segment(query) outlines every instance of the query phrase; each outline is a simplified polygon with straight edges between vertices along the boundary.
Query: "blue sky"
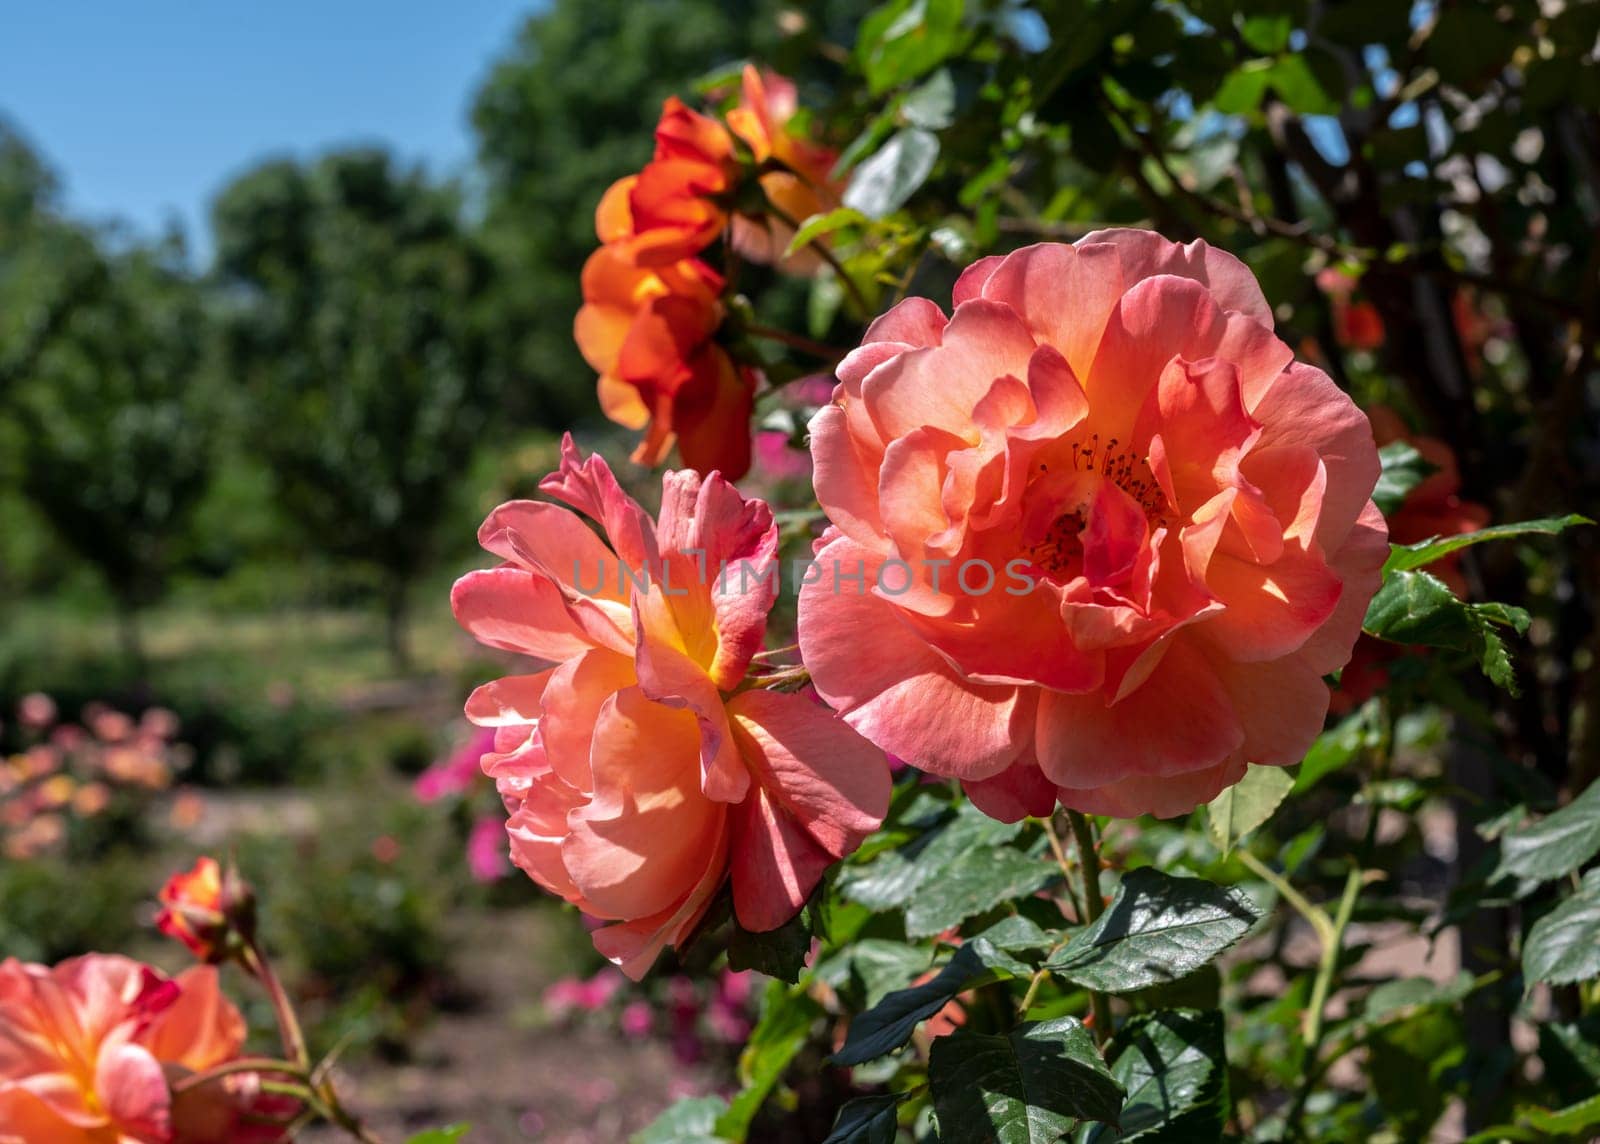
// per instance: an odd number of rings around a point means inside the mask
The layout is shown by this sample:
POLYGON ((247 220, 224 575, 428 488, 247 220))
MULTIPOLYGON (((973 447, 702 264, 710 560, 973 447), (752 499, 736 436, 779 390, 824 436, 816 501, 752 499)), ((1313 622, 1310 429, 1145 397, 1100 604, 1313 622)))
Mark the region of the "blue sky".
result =
POLYGON ((17 124, 60 174, 71 212, 96 221, 124 220, 151 236, 177 218, 203 256, 205 215, 211 198, 231 177, 267 155, 308 155, 342 143, 382 142, 443 172, 462 169, 473 152, 468 116, 471 96, 495 57, 505 50, 537 0, 25 0, 0 6, 0 114, 17 124))

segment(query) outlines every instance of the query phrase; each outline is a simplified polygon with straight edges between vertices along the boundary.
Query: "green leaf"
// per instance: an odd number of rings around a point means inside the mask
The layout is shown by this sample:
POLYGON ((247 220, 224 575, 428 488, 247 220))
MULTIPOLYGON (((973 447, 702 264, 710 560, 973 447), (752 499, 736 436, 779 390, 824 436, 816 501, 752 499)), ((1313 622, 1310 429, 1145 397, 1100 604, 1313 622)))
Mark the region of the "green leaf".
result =
POLYGON ((941 69, 928 80, 908 94, 901 102, 900 109, 902 115, 909 124, 932 131, 942 130, 951 124, 955 107, 956 90, 953 80, 947 69, 941 69))
POLYGON ((866 1096, 848 1101, 840 1109, 830 1133, 822 1144, 895 1144, 897 1136, 897 1110, 903 1099, 903 1095, 892 1093, 866 1096))
POLYGON ((753 970, 789 983, 797 982, 804 969, 812 938, 807 911, 803 910, 777 930, 757 933, 747 931, 735 921, 728 948, 728 965, 733 970, 753 970))
POLYGON ((1083 987, 1107 993, 1123 993, 1178 979, 1202 966, 1240 939, 1261 915, 1253 904, 1239 889, 1226 889, 1199 878, 1175 877, 1147 867, 1127 873, 1110 905, 1096 921, 1080 932, 1046 964, 1052 971, 1083 987))
POLYGON ((1226 856, 1234 844, 1267 821, 1295 785, 1295 779, 1282 767, 1250 765, 1241 781, 1225 790, 1207 806, 1211 835, 1226 856))
POLYGON ((1529 826, 1505 832, 1501 839, 1501 859, 1490 881, 1508 877, 1539 883, 1562 877, 1578 869, 1600 852, 1600 782, 1593 783, 1569 804, 1529 826))
POLYGON ((1000 846, 1016 838, 1021 833, 1021 825, 1001 823, 984 815, 969 803, 963 803, 953 816, 949 815, 906 846, 884 852, 867 863, 847 867, 838 881, 839 890, 847 899, 880 911, 906 906, 923 885, 938 879, 946 867, 971 850, 1000 846))
POLYGON ((1405 441, 1396 441, 1379 448, 1379 457, 1382 468, 1378 482, 1372 493, 1372 500, 1386 517, 1399 509, 1410 492, 1438 467, 1423 457, 1413 444, 1405 441))
POLYGON ((1125 1091, 1108 1071, 1086 1030, 1076 1018, 1061 1017, 1046 1021, 1021 1024, 1005 1035, 959 1031, 935 1040, 930 1053, 929 1078, 942 1139, 956 1141, 993 1141, 997 1144, 1041 1144, 1058 1141, 1078 1120, 1117 1121, 1125 1091))
POLYGON ((1547 982, 1554 985, 1571 984, 1600 977, 1600 871, 1592 871, 1584 879, 1582 889, 1543 916, 1530 928, 1523 951, 1522 961, 1526 987, 1531 989, 1534 982, 1547 982))
POLYGON ((722 1097, 708 1096, 681 1099, 667 1109, 651 1123, 631 1138, 631 1144, 725 1144, 725 1138, 716 1134, 716 1121, 728 1110, 728 1103, 722 1097))
POLYGON ((819 238, 838 231, 846 227, 864 225, 871 221, 858 211, 845 206, 830 211, 809 216, 799 227, 783 255, 787 258, 819 238))
POLYGON ((908 127, 897 132, 874 154, 858 166, 843 197, 843 204, 873 219, 881 218, 900 208, 924 182, 932 171, 940 150, 938 137, 918 127, 908 127))
POLYGON ((878 96, 931 70, 950 56, 962 40, 962 0, 893 0, 873 11, 861 23, 857 37, 856 56, 872 95, 878 96))
POLYGON ((1571 527, 1594 524, 1593 520, 1579 514, 1569 514, 1562 516, 1545 518, 1488 527, 1477 531, 1443 538, 1433 538, 1408 545, 1394 545, 1384 568, 1385 574, 1419 568, 1472 545, 1530 534, 1555 535, 1571 527))
POLYGON ((1317 74, 1313 71, 1309 58, 1303 52, 1283 56, 1276 60, 1269 75, 1269 84, 1291 110, 1303 115, 1336 115, 1340 109, 1339 103, 1328 94, 1317 74))
POLYGON ((406 1144, 455 1144, 466 1136, 471 1130, 471 1124, 458 1124, 445 1127, 425 1130, 409 1137, 406 1144))
POLYGON ((719 1137, 737 1141, 745 1140, 751 1122, 769 1093, 806 1042, 813 1024, 822 1014, 821 1006, 802 988, 787 986, 775 981, 771 983, 764 997, 762 1014, 740 1056, 738 1072, 742 1088, 715 1122, 715 1129, 719 1137))
POLYGON ((924 886, 910 902, 905 912, 906 933, 913 938, 932 936, 1003 903, 1033 892, 1058 875, 1060 869, 1044 859, 1012 848, 1001 847, 969 850, 939 872, 939 876, 924 886))
POLYGON ((1227 1077, 1222 1014, 1218 1011, 1168 1010, 1132 1017, 1113 1042, 1112 1075, 1128 1093, 1120 1117, 1120 1132, 1108 1126, 1092 1126, 1079 1138, 1089 1144, 1107 1144, 1136 1140, 1182 1142, 1220 1139, 1227 1106, 1227 1077))
POLYGON ((1458 599, 1442 581, 1426 572, 1413 570, 1391 573, 1371 602, 1362 626, 1368 633, 1391 642, 1447 648, 1473 653, 1485 674, 1500 687, 1516 691, 1509 656, 1493 625, 1508 625, 1520 633, 1525 631, 1530 619, 1524 610, 1500 604, 1469 604, 1458 599))
POLYGON ((1055 944, 1057 937, 1020 913, 1002 919, 981 932, 974 940, 985 940, 997 949, 1014 954, 1020 954, 1041 951, 1055 944))
POLYGON ((1539 1057, 1544 1066, 1545 1080, 1561 1101, 1575 1101, 1600 1091, 1600 1013, 1591 1013, 1572 1023, 1544 1022, 1539 1025, 1539 1057))
POLYGON ((836 1064, 855 1065, 889 1053, 907 1042, 918 1023, 936 1013, 962 992, 994 981, 1018 977, 1015 960, 1007 957, 1004 963, 986 964, 984 955, 997 952, 987 943, 972 941, 962 946, 936 976, 923 984, 889 993, 876 1006, 852 1020, 844 1045, 832 1056, 836 1064))
POLYGON ((1534 1129, 1552 1136, 1569 1136, 1600 1124, 1600 1093, 1585 1100, 1556 1111, 1535 1109, 1524 1112, 1519 1119, 1534 1129))
POLYGON ((1378 1022, 1406 1009, 1436 1005, 1457 1004, 1473 990, 1474 978, 1470 972, 1463 970, 1455 978, 1443 983, 1424 977, 1413 977, 1389 980, 1377 986, 1368 994, 1363 1007, 1363 1018, 1368 1022, 1378 1022))
POLYGON ((1358 710, 1318 737, 1302 762, 1293 789, 1296 795, 1302 795, 1328 774, 1349 764, 1365 748, 1378 745, 1379 739, 1364 710, 1358 710))

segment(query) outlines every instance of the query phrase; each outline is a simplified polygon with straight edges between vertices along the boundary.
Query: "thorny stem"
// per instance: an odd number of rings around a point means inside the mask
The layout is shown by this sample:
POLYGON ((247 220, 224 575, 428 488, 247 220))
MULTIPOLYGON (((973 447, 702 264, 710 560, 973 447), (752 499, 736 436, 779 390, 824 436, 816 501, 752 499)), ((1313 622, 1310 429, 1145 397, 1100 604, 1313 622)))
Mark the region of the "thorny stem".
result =
MULTIPOLYGON (((1091 924, 1101 916, 1104 910, 1104 901, 1100 890, 1099 875, 1100 864, 1092 824, 1081 812, 1067 808, 1065 814, 1071 826, 1079 853, 1086 920, 1091 924)), ((1096 1043, 1103 1046, 1112 1033, 1112 1022, 1109 999, 1099 991, 1089 990, 1096 1043)))

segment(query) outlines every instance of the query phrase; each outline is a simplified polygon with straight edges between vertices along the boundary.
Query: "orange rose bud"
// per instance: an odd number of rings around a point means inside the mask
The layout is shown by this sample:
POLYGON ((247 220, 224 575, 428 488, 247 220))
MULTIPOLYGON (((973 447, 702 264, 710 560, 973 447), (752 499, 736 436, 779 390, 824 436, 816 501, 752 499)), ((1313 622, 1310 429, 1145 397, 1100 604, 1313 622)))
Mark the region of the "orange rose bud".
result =
POLYGON ((212 963, 224 962, 253 937, 256 911, 254 892, 232 864, 224 871, 215 859, 202 855, 190 871, 173 875, 157 896, 163 907, 155 922, 161 932, 182 942, 202 961, 212 963))

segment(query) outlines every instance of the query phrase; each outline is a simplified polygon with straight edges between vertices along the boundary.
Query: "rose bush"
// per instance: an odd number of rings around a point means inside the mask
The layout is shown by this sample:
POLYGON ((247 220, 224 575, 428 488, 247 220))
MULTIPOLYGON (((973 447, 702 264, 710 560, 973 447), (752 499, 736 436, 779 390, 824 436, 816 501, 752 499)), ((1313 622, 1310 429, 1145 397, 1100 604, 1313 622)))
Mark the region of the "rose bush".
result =
POLYGON ((841 363, 834 403, 811 424, 817 495, 834 526, 818 543, 823 574, 801 592, 800 647, 820 693, 876 745, 927 770, 960 779, 979 806, 1009 821, 1061 805, 1102 815, 1183 814, 1242 777, 1247 763, 1295 764, 1321 729, 1330 698, 1323 677, 1347 661, 1388 551, 1383 519, 1369 499, 1380 469, 1368 420, 1322 371, 1294 361, 1249 270, 1201 241, 1184 247, 1145 231, 1113 230, 978 261, 957 282, 950 318, 925 299, 908 299, 870 326, 863 345, 841 363), (858 655, 859 633, 874 632, 871 659, 858 655))

